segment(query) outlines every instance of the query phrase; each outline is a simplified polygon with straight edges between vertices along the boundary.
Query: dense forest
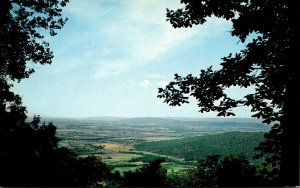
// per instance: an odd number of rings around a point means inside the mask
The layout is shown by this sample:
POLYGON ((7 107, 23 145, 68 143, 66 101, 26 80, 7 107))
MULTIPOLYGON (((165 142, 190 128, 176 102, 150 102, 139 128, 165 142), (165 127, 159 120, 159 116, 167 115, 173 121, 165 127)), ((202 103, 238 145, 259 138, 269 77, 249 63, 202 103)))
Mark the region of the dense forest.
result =
POLYGON ((228 132, 230 133, 225 133, 209 135, 189 138, 170 140, 166 141, 146 142, 135 145, 136 149, 144 151, 150 151, 156 153, 165 155, 169 155, 178 157, 183 158, 187 161, 200 160, 204 159, 208 156, 213 154, 217 154, 225 156, 230 155, 237 156, 243 154, 250 160, 255 154, 254 150, 264 138, 264 133, 254 132, 253 133, 247 132, 228 132))

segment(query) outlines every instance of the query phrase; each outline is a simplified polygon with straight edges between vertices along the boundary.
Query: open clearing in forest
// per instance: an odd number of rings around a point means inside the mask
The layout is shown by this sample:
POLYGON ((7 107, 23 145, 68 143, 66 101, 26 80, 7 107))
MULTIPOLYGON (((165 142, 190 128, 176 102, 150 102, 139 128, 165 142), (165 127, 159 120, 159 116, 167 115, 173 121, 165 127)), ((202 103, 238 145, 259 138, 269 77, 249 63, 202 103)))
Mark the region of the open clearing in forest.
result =
POLYGON ((119 143, 100 143, 99 146, 102 145, 100 146, 104 146, 104 149, 109 150, 120 152, 125 152, 133 149, 133 146, 121 144, 119 143))

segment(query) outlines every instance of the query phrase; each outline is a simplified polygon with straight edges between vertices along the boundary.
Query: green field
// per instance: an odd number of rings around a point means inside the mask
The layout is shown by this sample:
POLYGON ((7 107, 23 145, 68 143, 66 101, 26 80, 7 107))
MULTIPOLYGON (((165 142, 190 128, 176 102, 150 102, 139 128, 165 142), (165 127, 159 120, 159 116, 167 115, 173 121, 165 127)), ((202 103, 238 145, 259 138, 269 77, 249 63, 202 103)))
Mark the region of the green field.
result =
POLYGON ((131 119, 121 119, 105 121, 90 119, 81 120, 67 119, 60 119, 54 122, 58 128, 58 136, 61 140, 60 147, 66 147, 71 149, 80 156, 94 155, 102 158, 102 160, 121 173, 129 170, 133 170, 152 160, 159 158, 165 159, 163 166, 170 171, 176 171, 193 167, 197 161, 206 157, 207 155, 215 153, 226 155, 230 154, 237 155, 243 153, 251 160, 251 156, 254 154, 253 149, 259 142, 263 140, 263 134, 271 128, 256 121, 239 119, 219 121, 221 120, 198 120, 151 118, 135 118, 131 119))

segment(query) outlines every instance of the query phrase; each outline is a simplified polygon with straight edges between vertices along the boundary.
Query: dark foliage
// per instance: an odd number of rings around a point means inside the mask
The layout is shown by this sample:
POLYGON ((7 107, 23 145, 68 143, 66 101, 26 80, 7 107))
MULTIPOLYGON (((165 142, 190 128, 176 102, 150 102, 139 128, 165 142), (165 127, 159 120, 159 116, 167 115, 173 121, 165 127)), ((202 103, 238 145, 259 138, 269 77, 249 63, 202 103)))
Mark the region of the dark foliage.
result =
POLYGON ((0 121, 3 122, 4 120, 8 122, 21 121, 25 120, 25 108, 21 106, 21 98, 10 90, 13 85, 11 81, 20 81, 25 78, 27 78, 35 71, 30 65, 30 63, 49 64, 52 62, 53 54, 49 47, 49 43, 45 42, 43 33, 49 32, 51 36, 56 35, 56 30, 62 28, 66 21, 66 19, 61 18, 61 12, 63 8, 69 0, 56 0, 50 1, 42 0, 40 1, 2 0, 0 8, 0 92, 1 96, 0 101, 0 121))
POLYGON ((194 187, 216 187, 217 185, 217 171, 219 170, 220 166, 220 159, 221 155, 209 155, 211 156, 207 156, 207 158, 199 161, 196 169, 190 169, 188 173, 190 177, 190 184, 194 187))
POLYGON ((275 185, 278 185, 279 181, 279 172, 280 168, 282 151, 282 147, 281 143, 283 138, 282 130, 282 126, 279 124, 275 124, 270 131, 270 132, 265 134, 264 137, 265 137, 265 141, 260 143, 260 145, 256 148, 254 149, 258 152, 255 156, 256 160, 257 159, 261 158, 265 160, 262 164, 263 168, 262 168, 260 173, 265 177, 263 178, 267 180, 265 181, 269 181, 275 185))
POLYGON ((247 159, 243 156, 236 157, 230 156, 224 157, 221 161, 221 155, 211 155, 204 160, 200 160, 198 163, 197 168, 188 171, 189 177, 188 185, 194 187, 248 187, 261 186, 265 185, 261 176, 258 175, 255 166, 250 165, 247 159))
POLYGON ((139 169, 136 170, 132 172, 133 171, 126 172, 124 173, 124 177, 123 186, 128 187, 165 187, 166 185, 166 180, 167 170, 161 167, 161 163, 165 161, 162 159, 156 159, 158 160, 153 161, 139 169))
POLYGON ((0 144, 1 148, 0 161, 1 170, 0 175, 0 186, 23 186, 54 186, 58 187, 62 186, 83 187, 87 186, 98 185, 105 180, 109 180, 112 176, 111 169, 99 159, 93 156, 91 156, 84 158, 80 158, 73 152, 66 148, 58 148, 57 145, 59 140, 55 135, 56 131, 56 127, 51 124, 39 126, 39 117, 34 117, 32 123, 21 124, 11 132, 0 137, 0 144))
POLYGON ((160 88, 158 98, 164 98, 165 102, 173 106, 180 105, 187 103, 189 95, 196 98, 201 112, 215 111, 220 116, 231 116, 236 115, 230 110, 239 106, 249 106, 254 113, 252 117, 262 118, 265 123, 270 123, 275 121, 279 121, 282 127, 282 138, 277 146, 282 149, 280 169, 280 177, 283 185, 299 185, 299 146, 300 106, 300 79, 298 71, 297 62, 299 59, 300 44, 299 39, 299 21, 296 19, 299 12, 296 8, 297 6, 293 0, 260 1, 254 0, 247 1, 243 0, 232 0, 228 1, 212 0, 181 0, 185 7, 177 10, 167 10, 167 19, 172 24, 174 28, 181 27, 191 27, 198 24, 204 24, 207 17, 214 16, 232 21, 233 27, 231 34, 238 37, 243 44, 249 35, 255 33, 255 38, 247 44, 245 49, 235 54, 230 54, 222 59, 220 70, 213 70, 211 66, 206 70, 201 70, 199 77, 191 75, 184 77, 175 74, 175 80, 167 85, 164 89, 160 88), (238 86, 242 88, 255 87, 255 92, 247 95, 239 99, 230 98, 224 91, 233 86, 238 86))
POLYGON ((221 163, 221 168, 218 169, 217 174, 218 178, 217 180, 217 184, 221 187, 247 187, 262 186, 262 178, 256 174, 257 172, 256 168, 249 163, 244 156, 241 156, 237 158, 231 157, 233 156, 228 156, 223 159, 221 163))
POLYGON ((171 187, 193 187, 191 186, 192 184, 187 170, 183 169, 185 170, 174 171, 168 172, 167 178, 166 181, 168 186, 171 187))

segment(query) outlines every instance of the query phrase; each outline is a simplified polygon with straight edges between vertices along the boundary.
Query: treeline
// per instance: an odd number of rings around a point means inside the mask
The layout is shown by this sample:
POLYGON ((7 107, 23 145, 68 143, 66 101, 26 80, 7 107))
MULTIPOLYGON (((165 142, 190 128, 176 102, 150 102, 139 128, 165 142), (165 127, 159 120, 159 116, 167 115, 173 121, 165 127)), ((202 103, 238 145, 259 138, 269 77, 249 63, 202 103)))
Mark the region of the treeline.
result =
POLYGON ((268 177, 263 174, 263 171, 258 169, 253 165, 242 155, 235 157, 231 155, 221 157, 221 155, 211 155, 198 162, 196 167, 182 171, 168 173, 166 169, 161 166, 165 159, 159 159, 150 162, 142 167, 132 171, 124 172, 123 176, 119 176, 112 181, 108 181, 107 186, 124 187, 273 187, 278 185, 278 179, 275 177, 268 177))
POLYGON ((278 176, 266 176, 264 170, 260 169, 253 165, 247 160, 245 156, 241 155, 235 157, 231 155, 223 156, 214 154, 208 156, 204 159, 199 161, 196 167, 187 170, 169 174, 166 178, 169 186, 174 187, 274 187, 278 186, 278 176))
POLYGON ((214 154, 208 156, 204 159, 199 161, 198 162, 196 167, 181 171, 168 173, 166 169, 161 166, 161 164, 165 159, 158 159, 147 164, 140 168, 133 171, 125 172, 115 184, 122 187, 274 187, 278 186, 278 177, 274 176, 266 176, 264 169, 259 169, 248 161, 245 156, 241 155, 235 157, 231 155, 223 156, 214 154))
POLYGON ((162 160, 166 162, 177 162, 177 161, 167 157, 158 156, 158 155, 145 154, 145 155, 138 157, 130 159, 129 162, 138 162, 149 163, 156 160, 162 160))
POLYGON ((255 154, 254 150, 264 139, 264 133, 260 132, 228 132, 224 133, 210 135, 187 138, 172 140, 165 141, 147 142, 140 143, 134 146, 137 150, 148 151, 164 155, 168 155, 183 158, 188 161, 205 159, 208 155, 217 154, 224 156, 229 155, 237 156, 241 154, 245 155, 248 159, 252 158, 255 154))

